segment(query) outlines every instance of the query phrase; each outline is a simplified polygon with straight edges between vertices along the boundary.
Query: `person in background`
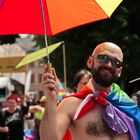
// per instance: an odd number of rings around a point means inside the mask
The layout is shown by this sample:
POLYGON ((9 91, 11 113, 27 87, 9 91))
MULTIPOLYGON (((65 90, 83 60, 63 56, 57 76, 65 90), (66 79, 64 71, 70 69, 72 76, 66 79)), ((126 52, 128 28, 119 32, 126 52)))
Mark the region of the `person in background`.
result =
POLYGON ((11 94, 11 95, 7 97, 7 107, 3 109, 0 113, 0 140, 23 140, 24 138, 24 130, 23 132, 24 126, 24 116, 29 112, 35 112, 40 110, 40 106, 20 106, 20 108, 18 104, 17 104, 19 100, 20 100, 18 95, 14 94, 11 94))
POLYGON ((46 96, 42 96, 38 102, 38 103, 41 107, 41 110, 37 112, 36 111, 34 115, 35 125, 35 130, 37 134, 37 139, 40 140, 39 131, 40 123, 45 110, 45 106, 47 101, 46 96))
POLYGON ((82 69, 80 70, 75 74, 73 82, 73 86, 74 92, 76 92, 80 91, 83 86, 87 84, 89 80, 92 76, 92 74, 90 73, 91 72, 85 69, 82 69))
MULTIPOLYGON (((34 112, 28 112, 24 117, 24 129, 27 129, 34 130, 35 126, 34 116, 34 112)), ((22 102, 24 102, 20 105, 23 106, 33 106, 37 105, 35 101, 33 100, 35 99, 34 94, 30 93, 26 94, 25 94, 22 102)))
POLYGON ((58 97, 57 93, 58 91, 57 77, 54 69, 52 67, 52 73, 48 73, 48 67, 44 66, 41 83, 43 89, 46 96, 48 100, 47 101, 45 110, 44 115, 41 121, 40 130, 40 134, 41 140, 62 140, 65 133, 69 127, 71 134, 73 140, 128 140, 140 140, 140 111, 136 103, 134 103, 131 99, 116 83, 116 82, 121 75, 123 64, 123 54, 121 48, 117 45, 111 42, 104 42, 96 46, 92 54, 88 59, 86 64, 91 71, 92 77, 86 85, 79 92, 72 95, 68 97, 63 99, 57 107, 58 97))

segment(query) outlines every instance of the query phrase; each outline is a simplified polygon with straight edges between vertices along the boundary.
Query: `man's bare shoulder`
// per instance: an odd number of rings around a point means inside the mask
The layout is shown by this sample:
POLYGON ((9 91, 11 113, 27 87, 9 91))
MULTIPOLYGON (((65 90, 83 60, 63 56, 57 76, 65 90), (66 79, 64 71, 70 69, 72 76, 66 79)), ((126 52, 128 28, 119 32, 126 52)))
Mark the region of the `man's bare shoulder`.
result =
POLYGON ((65 98, 59 103, 58 108, 58 112, 63 112, 71 116, 72 118, 75 113, 78 107, 82 101, 82 100, 75 97, 68 97, 66 98, 65 98))

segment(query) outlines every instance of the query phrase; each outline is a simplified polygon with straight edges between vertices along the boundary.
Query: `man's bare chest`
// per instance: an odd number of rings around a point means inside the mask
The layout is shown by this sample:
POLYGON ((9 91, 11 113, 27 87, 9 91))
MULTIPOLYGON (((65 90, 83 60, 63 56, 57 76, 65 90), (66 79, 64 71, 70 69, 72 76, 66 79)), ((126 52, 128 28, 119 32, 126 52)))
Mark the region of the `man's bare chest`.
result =
MULTIPOLYGON (((102 117, 103 111, 104 111, 104 107, 97 105, 96 105, 94 109, 88 113, 80 119, 75 121, 73 121, 73 125, 72 126, 73 130, 77 130, 77 131, 90 137, 106 137, 109 139, 107 140, 121 140, 123 139, 118 139, 119 135, 110 128, 107 125, 104 121, 102 117)), ((127 139, 124 140, 129 140, 129 138, 127 135, 127 139)))

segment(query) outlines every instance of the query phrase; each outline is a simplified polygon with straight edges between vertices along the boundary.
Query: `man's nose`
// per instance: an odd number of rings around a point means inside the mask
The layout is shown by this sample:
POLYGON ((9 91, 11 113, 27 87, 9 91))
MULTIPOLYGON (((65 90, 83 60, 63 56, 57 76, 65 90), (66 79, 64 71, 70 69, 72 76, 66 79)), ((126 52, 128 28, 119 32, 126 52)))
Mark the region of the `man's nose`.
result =
POLYGON ((109 60, 106 64, 107 66, 112 67, 113 67, 111 60, 110 62, 109 60))

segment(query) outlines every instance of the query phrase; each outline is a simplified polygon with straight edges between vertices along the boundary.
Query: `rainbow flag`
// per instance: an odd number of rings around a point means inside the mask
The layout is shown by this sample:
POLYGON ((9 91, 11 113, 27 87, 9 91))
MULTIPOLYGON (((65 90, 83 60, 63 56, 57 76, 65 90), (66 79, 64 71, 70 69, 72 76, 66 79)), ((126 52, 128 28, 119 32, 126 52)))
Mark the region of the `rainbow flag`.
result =
POLYGON ((103 91, 94 91, 94 89, 91 81, 89 81, 87 85, 82 88, 82 90, 70 96, 74 96, 78 98, 83 99, 82 103, 78 107, 74 116, 74 120, 78 119, 80 118, 93 109, 94 109, 96 103, 100 103, 101 105, 106 106, 105 110, 103 113, 103 117, 108 125, 109 126, 118 133, 121 134, 127 132, 129 132, 131 139, 132 140, 140 140, 140 111, 136 103, 134 103, 128 95, 120 89, 120 87, 116 84, 112 84, 112 91, 108 94, 103 91))
POLYGON ((60 80, 58 79, 59 88, 58 97, 59 100, 63 100, 62 99, 65 93, 64 88, 60 80))
POLYGON ((140 112, 139 108, 136 103, 134 103, 126 93, 122 91, 118 85, 114 84, 112 86, 113 90, 107 97, 107 99, 110 103, 111 101, 111 104, 120 110, 125 113, 132 119, 133 119, 135 127, 136 133, 136 140, 140 140, 140 112))

